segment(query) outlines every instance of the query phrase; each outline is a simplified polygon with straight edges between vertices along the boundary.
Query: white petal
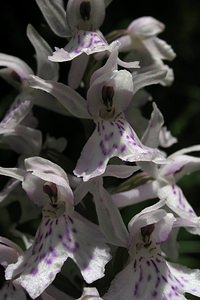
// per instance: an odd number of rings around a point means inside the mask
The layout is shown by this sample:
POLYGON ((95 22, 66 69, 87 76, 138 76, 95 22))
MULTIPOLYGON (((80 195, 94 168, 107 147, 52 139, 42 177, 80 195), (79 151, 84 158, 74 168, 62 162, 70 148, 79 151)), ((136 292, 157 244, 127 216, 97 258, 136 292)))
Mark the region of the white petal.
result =
POLYGON ((31 101, 21 101, 20 99, 15 101, 6 114, 0 124, 0 133, 3 133, 10 129, 15 129, 17 125, 19 125, 28 115, 31 111, 32 107, 32 105, 31 101))
POLYGON ((64 84, 48 80, 43 80, 37 76, 33 76, 29 78, 29 85, 34 88, 39 89, 40 89, 49 93, 55 97, 63 107, 73 115, 80 118, 91 118, 87 110, 86 103, 85 99, 81 97, 78 93, 68 86, 64 85, 64 84))
POLYGON ((143 42, 155 60, 158 59, 162 59, 170 60, 170 61, 174 59, 176 55, 171 46, 167 44, 164 40, 157 38, 151 38, 153 39, 144 40, 143 42))
POLYGON ((135 20, 129 25, 128 30, 131 34, 131 35, 138 36, 144 39, 147 38, 149 38, 156 35, 160 33, 165 30, 165 25, 154 18, 149 16, 145 17, 142 17, 135 20))
POLYGON ((73 88, 73 89, 77 89, 79 86, 86 70, 88 64, 89 58, 86 54, 81 54, 83 55, 78 56, 72 60, 70 68, 68 75, 68 82, 69 86, 73 88))
POLYGON ((159 135, 164 122, 164 119, 162 114, 155 103, 153 103, 153 110, 148 126, 145 131, 141 139, 141 140, 146 146, 153 147, 155 148, 159 146, 159 135))
POLYGON ((153 182, 148 182, 133 189, 127 191, 114 194, 112 194, 112 198, 115 204, 119 207, 124 207, 138 203, 149 199, 153 199, 157 197, 157 193, 159 186, 158 182, 156 181, 151 181, 153 182))
POLYGON ((105 121, 99 122, 95 130, 92 135, 87 142, 83 149, 74 171, 74 174, 79 177, 83 176, 83 180, 86 181, 91 178, 99 175, 104 173, 107 164, 110 158, 116 156, 125 161, 153 161, 159 163, 163 158, 159 151, 157 149, 149 148, 143 145, 142 144, 133 130, 123 117, 124 116, 119 116, 115 122, 105 121))
POLYGON ((166 205, 174 212, 181 217, 186 218, 196 217, 196 215, 193 209, 186 199, 181 189, 176 185, 167 185, 159 190, 158 193, 158 197, 161 199, 165 199, 166 201, 166 205))
POLYGON ((107 51, 111 52, 116 46, 116 42, 114 42, 109 45, 108 44, 101 33, 99 32, 94 32, 78 31, 76 34, 65 47, 66 48, 60 48, 60 49, 55 47, 55 52, 53 52, 53 55, 48 57, 50 61, 60 62, 69 61, 82 54, 83 53, 89 55, 100 52, 107 51))
POLYGON ((0 53, 0 66, 3 67, 7 67, 11 68, 14 72, 16 72, 21 79, 22 80, 27 79, 30 74, 33 74, 33 72, 32 70, 25 62, 18 58, 14 56, 9 55, 2 53, 0 53))
POLYGON ((168 262, 167 264, 171 272, 175 277, 177 281, 181 283, 182 289, 185 293, 189 293, 198 297, 200 297, 200 270, 198 269, 190 269, 184 266, 168 262))
POLYGON ((66 17, 63 0, 52 1, 46 0, 35 0, 48 24, 54 33, 61 37, 66 37, 70 36, 70 31, 67 25, 66 17))
POLYGON ((37 75, 43 78, 44 79, 49 79, 57 81, 59 76, 59 67, 57 63, 53 63, 48 60, 48 55, 52 54, 52 50, 51 48, 48 44, 39 34, 34 28, 31 24, 28 24, 27 29, 27 35, 33 46, 36 52, 37 68, 37 75))
POLYGON ((123 221, 119 211, 118 209, 112 200, 111 197, 107 191, 103 188, 103 184, 101 180, 97 183, 98 184, 93 186, 92 193, 94 197, 95 204, 99 223, 101 230, 104 234, 107 239, 108 243, 112 244, 117 246, 126 247, 128 242, 128 232, 123 221))
POLYGON ((87 283, 91 283, 96 280, 103 277, 105 270, 105 266, 111 258, 108 247, 105 243, 105 239, 97 226, 86 219, 77 214, 75 214, 73 219, 74 223, 74 227, 78 230, 74 235, 75 235, 79 245, 78 249, 72 253, 70 257, 76 262, 80 269, 83 277, 87 283))
POLYGON ((137 166, 119 165, 108 165, 104 174, 102 175, 105 176, 113 176, 119 178, 126 178, 130 176, 134 173, 140 169, 141 168, 137 166))

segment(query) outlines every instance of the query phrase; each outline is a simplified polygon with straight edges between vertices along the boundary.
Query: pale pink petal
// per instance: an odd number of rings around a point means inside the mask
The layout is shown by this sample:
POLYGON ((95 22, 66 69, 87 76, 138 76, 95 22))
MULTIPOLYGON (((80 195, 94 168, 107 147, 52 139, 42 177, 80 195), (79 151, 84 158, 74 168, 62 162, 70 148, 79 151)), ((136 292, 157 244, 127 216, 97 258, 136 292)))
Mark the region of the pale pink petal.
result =
POLYGON ((160 33, 165 30, 165 25, 159 21, 154 18, 150 16, 145 16, 147 17, 142 17, 135 20, 129 25, 128 30, 129 31, 131 35, 140 37, 143 39, 158 35, 160 33))
POLYGON ((184 292, 200 297, 200 270, 198 269, 191 269, 184 266, 168 262, 167 264, 170 271, 174 276, 177 282, 180 283, 181 283, 182 289, 184 292))
POLYGON ((125 161, 151 161, 159 163, 159 161, 162 161, 163 157, 157 149, 149 148, 143 145, 139 140, 136 134, 121 114, 114 122, 108 121, 102 121, 98 123, 95 130, 84 147, 75 169, 73 173, 79 177, 83 176, 83 180, 86 181, 93 177, 103 174, 106 168, 106 166, 110 158, 116 156, 125 161))
POLYGON ((59 76, 59 67, 57 63, 53 63, 48 60, 48 55, 52 54, 52 50, 51 48, 45 40, 40 35, 31 24, 28 24, 27 29, 27 35, 34 48, 36 52, 37 68, 37 75, 43 78, 44 79, 49 79, 57 81, 59 76))
POLYGON ((73 88, 73 89, 77 89, 79 86, 86 70, 88 64, 89 58, 90 57, 85 54, 81 54, 83 55, 78 56, 72 60, 70 68, 68 75, 68 82, 69 86, 73 88))
POLYGON ((161 199, 165 199, 166 201, 166 205, 174 212, 179 216, 183 218, 189 218, 196 217, 196 215, 193 209, 189 203, 186 199, 182 191, 177 185, 173 184, 174 185, 168 185, 158 190, 158 197, 161 199))
POLYGON ((27 79, 30 74, 33 74, 33 72, 32 70, 25 62, 18 58, 14 56, 9 55, 2 53, 0 53, 0 66, 3 67, 7 67, 11 69, 19 76, 21 80, 27 79))
POLYGON ((133 189, 123 192, 112 194, 112 198, 115 204, 119 207, 124 207, 138 203, 145 201, 145 200, 157 198, 157 194, 159 187, 159 183, 156 181, 150 181, 133 189))
POLYGON ((91 118, 87 110, 86 104, 86 100, 70 87, 61 83, 56 82, 49 80, 44 80, 36 76, 31 76, 28 81, 29 85, 34 88, 37 89, 42 90, 54 96, 61 105, 61 107, 63 107, 70 113, 75 116, 79 118, 91 118))
POLYGON ((159 59, 173 60, 176 56, 176 55, 171 46, 163 40, 155 37, 151 39, 147 39, 143 41, 144 44, 151 54, 155 59, 159 59))
POLYGON ((70 36, 70 31, 67 25, 66 18, 66 13, 64 8, 64 4, 63 0, 50 1, 48 0, 36 0, 36 2, 40 9, 49 26, 55 34, 61 37, 66 37, 70 36))
POLYGON ((63 48, 58 49, 60 48, 55 47, 55 52, 53 52, 53 55, 48 57, 48 59, 52 61, 59 62, 69 61, 82 54, 83 53, 89 55, 100 52, 104 51, 108 51, 111 52, 116 46, 116 42, 114 42, 109 45, 106 41, 102 34, 99 32, 82 31, 78 31, 72 38, 68 44, 63 48))
MULTIPOLYGON (((24 287, 31 297, 34 299, 40 295, 51 283, 54 279, 57 273, 60 272, 62 266, 68 257, 71 257, 79 267, 84 279, 89 283, 90 283, 104 276, 104 272, 105 266, 110 259, 109 250, 102 235, 97 226, 80 216, 76 214, 76 217, 72 218, 64 215, 54 218, 44 217, 38 230, 33 244, 24 254, 19 257, 17 263, 9 265, 6 270, 6 279, 8 280, 18 276, 19 283, 24 287)), ((47 210, 45 214, 49 214, 47 210)))
POLYGON ((94 184, 91 190, 91 191, 93 195, 96 208, 96 210, 101 231, 102 231, 107 239, 108 243, 112 244, 117 246, 126 247, 128 242, 128 232, 123 221, 119 211, 118 209, 112 200, 110 195, 103 187, 103 182, 100 180, 94 184))

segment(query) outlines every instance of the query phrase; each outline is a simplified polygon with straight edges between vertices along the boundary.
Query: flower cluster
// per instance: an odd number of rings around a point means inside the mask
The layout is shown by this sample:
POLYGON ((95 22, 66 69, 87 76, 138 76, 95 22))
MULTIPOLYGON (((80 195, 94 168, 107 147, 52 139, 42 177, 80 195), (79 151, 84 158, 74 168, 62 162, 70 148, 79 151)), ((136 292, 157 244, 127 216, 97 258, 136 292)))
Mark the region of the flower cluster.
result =
MULTIPOLYGON (((55 47, 54 52, 44 38, 29 24, 27 28, 27 36, 34 48, 37 65, 36 72, 21 59, 4 53, 0 53, 0 76, 6 80, 17 90, 16 97, 0 123, 0 146, 17 153, 17 163, 11 167, 0 167, 0 174, 9 178, 0 193, 0 204, 2 209, 7 208, 11 202, 17 201, 20 208, 19 218, 12 223, 8 229, 10 236, 0 236, 1 265, 5 275, 0 292, 0 299, 18 300, 29 299, 59 299, 150 300, 185 299, 186 292, 200 298, 200 269, 190 269, 174 262, 178 256, 177 237, 180 228, 184 228, 191 234, 200 235, 200 220, 178 185, 178 181, 187 174, 200 169, 200 159, 196 154, 200 149, 200 144, 185 148, 168 155, 166 150, 178 141, 164 125, 164 118, 156 103, 152 101, 152 112, 149 119, 144 117, 142 112, 145 105, 153 98, 145 88, 150 85, 157 84, 168 87, 174 80, 173 70, 165 63, 174 59, 176 55, 170 45, 157 36, 166 29, 164 24, 150 16, 142 17, 132 21, 128 28, 115 30, 106 36, 99 30, 105 19, 106 8, 112 1, 104 0, 68 0, 66 9, 62 0, 36 0, 37 5, 54 34, 66 41, 62 48, 55 47), (60 115, 67 120, 77 119, 83 126, 85 143, 77 161, 71 162, 64 152, 69 143, 64 137, 55 138, 39 129, 40 120, 33 114, 36 106, 60 115), (67 85, 61 79, 59 66, 67 61, 67 85), (127 225, 120 208, 131 206, 130 218, 127 225), (139 211, 134 210, 135 205, 144 201, 147 206, 139 211), (32 224, 31 230, 25 231, 23 224, 32 224), (154 199, 154 203, 147 204, 149 199, 154 199)), ((52 127, 51 121, 46 127, 52 127)), ((78 132, 73 133, 78 138, 78 132)))

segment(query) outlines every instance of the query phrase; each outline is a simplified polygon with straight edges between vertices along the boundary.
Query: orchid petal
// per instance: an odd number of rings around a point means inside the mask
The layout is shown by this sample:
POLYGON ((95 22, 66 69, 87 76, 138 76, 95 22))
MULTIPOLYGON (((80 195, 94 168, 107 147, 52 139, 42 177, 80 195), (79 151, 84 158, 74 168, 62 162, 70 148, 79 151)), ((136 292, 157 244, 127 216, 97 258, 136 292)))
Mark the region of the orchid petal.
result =
POLYGON ((24 177, 25 173, 25 170, 17 168, 6 168, 0 167, 0 175, 11 177, 17 179, 17 180, 22 181, 24 177))
POLYGON ((72 60, 70 68, 68 75, 68 83, 71 88, 76 89, 78 88, 80 84, 87 67, 89 59, 89 58, 90 57, 83 53, 82 55, 78 56, 72 60))
POLYGON ((130 300, 134 299, 143 300, 150 299, 161 300, 180 300, 187 299, 182 295, 188 291, 195 295, 199 296, 199 270, 192 270, 183 268, 185 272, 182 272, 183 276, 181 276, 181 272, 178 273, 176 269, 172 267, 172 264, 165 262, 161 255, 153 258, 149 259, 143 257, 140 262, 138 259, 137 262, 134 266, 134 262, 130 263, 126 268, 117 275, 111 284, 111 286, 104 298, 106 300, 125 299, 130 300), (191 281, 194 279, 193 283, 190 289, 189 285, 190 279, 191 281), (184 276, 187 281, 185 284, 184 276))
POLYGON ((86 181, 91 178, 102 174, 105 172, 106 166, 110 158, 116 156, 125 161, 152 161, 157 162, 162 161, 162 156, 158 150, 156 149, 149 148, 141 144, 141 143, 133 130, 123 117, 124 116, 119 116, 115 122, 105 121, 99 122, 99 123, 92 135, 87 142, 83 149, 74 171, 74 174, 79 177, 83 176, 83 180, 86 181))
POLYGON ((164 41, 164 40, 154 37, 153 39, 147 39, 143 41, 143 42, 148 49, 152 56, 156 58, 156 59, 160 59, 173 60, 176 56, 176 55, 171 46, 164 41))
POLYGON ((94 185, 92 191, 94 198, 97 214, 99 223, 101 230, 104 234, 107 239, 108 242, 112 244, 118 246, 125 247, 127 246, 128 238, 128 232, 123 222, 122 218, 118 209, 113 202, 108 192, 103 188, 103 184, 100 179, 97 185, 94 185))
POLYGON ((170 147, 171 146, 176 143, 178 142, 176 141, 178 141, 176 137, 172 136, 171 132, 167 130, 166 126, 163 126, 160 131, 159 138, 159 143, 161 147, 166 148, 170 147))
POLYGON ((162 114, 155 103, 153 103, 153 110, 148 126, 145 131, 141 139, 141 140, 146 146, 153 147, 155 148, 159 146, 159 137, 160 131, 163 125, 164 121, 163 115, 162 114))
POLYGON ((86 182, 83 182, 78 185, 74 191, 74 198, 75 204, 77 204, 86 196, 90 189, 91 183, 90 181, 86 182))
POLYGON ((95 80, 100 80, 97 78, 101 78, 106 74, 111 74, 115 71, 117 70, 117 66, 118 52, 118 48, 116 43, 116 47, 111 51, 107 60, 105 64, 100 68, 95 71, 92 75, 90 79, 90 86, 91 86, 97 81, 95 80))
POLYGON ((76 214, 74 219, 74 226, 77 230, 76 237, 77 235, 77 240, 80 246, 77 250, 71 257, 76 263, 79 267, 83 277, 87 283, 91 283, 96 280, 104 276, 105 266, 111 258, 108 247, 105 243, 105 240, 98 227, 94 224, 90 222, 86 219, 81 217, 80 215, 76 214))
POLYGON ((11 130, 6 134, 4 134, 1 138, 1 142, 2 142, 9 145, 11 149, 12 149, 18 153, 23 154, 30 156, 34 155, 38 155, 41 149, 42 143, 42 139, 41 132, 38 130, 27 127, 20 125, 19 125, 14 129, 16 130, 11 130))
POLYGON ((39 157, 35 156, 37 157, 32 157, 25 159, 25 167, 28 172, 32 172, 33 175, 45 181, 54 183, 59 186, 63 187, 65 191, 65 197, 72 202, 73 196, 71 189, 69 186, 69 182, 67 176, 65 172, 61 167, 54 163, 46 159, 39 157))
POLYGON ((191 269, 184 266, 173 263, 171 263, 167 262, 168 268, 169 266, 170 271, 174 276, 177 282, 180 282, 182 286, 182 290, 184 290, 184 292, 189 293, 196 296, 200 297, 200 270, 198 269, 191 269))
POLYGON ((108 165, 103 175, 104 176, 112 176, 118 178, 126 178, 130 176, 134 173, 138 171, 141 168, 137 166, 119 165, 110 165, 112 164, 108 165))
POLYGON ((165 25, 154 18, 149 16, 145 17, 138 18, 131 23, 128 28, 128 30, 130 33, 132 35, 141 37, 143 39, 149 38, 155 36, 160 33, 164 31, 165 27, 165 25))
POLYGON ((153 84, 157 84, 161 82, 165 77, 167 73, 166 69, 164 65, 162 66, 159 64, 152 64, 152 65, 145 69, 146 68, 141 68, 141 72, 134 72, 132 73, 134 86, 134 93, 135 93, 139 90, 145 87, 153 84))
POLYGON ((189 147, 185 148, 184 148, 175 152, 174 154, 173 152, 173 156, 177 156, 182 154, 186 154, 192 152, 200 151, 200 145, 196 145, 192 146, 189 147))
POLYGON ((148 212, 145 212, 145 210, 143 210, 132 218, 129 222, 128 227, 128 228, 130 232, 130 239, 129 243, 131 244, 131 239, 135 244, 134 238, 141 228, 149 225, 154 224, 154 229, 151 235, 151 239, 152 239, 157 243, 161 243, 167 240, 172 228, 175 221, 176 220, 172 213, 168 213, 163 209, 155 209, 155 206, 153 206, 149 208, 148 212))
POLYGON ((29 75, 33 74, 33 72, 32 70, 25 62, 18 58, 14 56, 9 55, 2 53, 0 53, 0 66, 4 67, 8 67, 13 70, 13 71, 17 73, 21 80, 27 79, 29 75))
POLYGON ((29 85, 34 88, 43 90, 44 91, 51 94, 52 95, 56 98, 63 107, 73 115, 80 118, 91 118, 88 113, 85 99, 81 97, 78 93, 68 86, 64 85, 64 84, 48 80, 43 80, 37 76, 33 76, 29 78, 29 85))
POLYGON ((112 194, 112 198, 114 202, 117 206, 121 208, 124 207, 138 203, 142 202, 149 199, 153 199, 157 197, 157 193, 159 188, 159 183, 156 181, 151 181, 137 187, 131 190, 114 194, 112 194))
POLYGON ((168 157, 172 162, 164 166, 163 167, 161 171, 161 175, 165 176, 174 175, 177 181, 183 177, 185 175, 187 175, 193 172, 200 170, 200 158, 194 156, 184 155, 177 155, 173 154, 168 157))
POLYGON ((161 199, 165 199, 166 201, 166 205, 174 212, 179 216, 183 218, 189 218, 196 217, 196 215, 193 209, 188 202, 185 197, 181 189, 176 185, 168 185, 166 186, 165 186, 158 191, 158 197, 161 199))
POLYGON ((68 37, 72 34, 71 33, 67 25, 67 23, 65 13, 63 0, 58 0, 50 2, 49 0, 36 0, 36 2, 42 13, 48 24, 52 30, 55 34, 61 37, 68 37))
POLYGON ((31 101, 27 101, 15 101, 11 107, 8 111, 3 119, 0 123, 0 134, 5 132, 6 134, 6 130, 9 131, 9 129, 15 129, 16 126, 20 124, 31 111, 32 107, 32 105, 31 101))
POLYGON ((2 202, 4 202, 5 198, 7 198, 10 194, 16 187, 19 183, 19 181, 15 179, 11 178, 3 188, 0 192, 0 203, 3 204, 2 202))
POLYGON ((108 44, 103 36, 100 32, 80 31, 78 31, 72 38, 69 43, 64 47, 66 48, 60 48, 55 47, 55 52, 53 52, 53 55, 48 57, 51 61, 59 62, 70 61, 83 53, 90 55, 94 53, 102 52, 103 51, 107 51, 111 52, 116 46, 116 42, 114 42, 109 45, 108 44))
POLYGON ((27 35, 34 48, 36 52, 37 68, 37 75, 43 78, 44 79, 49 79, 57 81, 59 76, 59 68, 58 64, 50 62, 48 59, 48 55, 52 54, 52 50, 51 48, 48 44, 39 34, 34 28, 31 24, 28 24, 27 29, 27 35))

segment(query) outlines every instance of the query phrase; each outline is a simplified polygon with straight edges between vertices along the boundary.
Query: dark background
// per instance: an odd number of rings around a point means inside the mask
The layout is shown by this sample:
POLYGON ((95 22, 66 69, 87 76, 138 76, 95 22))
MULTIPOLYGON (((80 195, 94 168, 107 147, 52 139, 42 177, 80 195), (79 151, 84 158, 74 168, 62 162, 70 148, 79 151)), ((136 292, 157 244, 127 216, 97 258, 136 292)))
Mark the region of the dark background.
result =
MULTIPOLYGON (((169 87, 154 86, 149 89, 165 118, 166 124, 171 130, 174 135, 178 138, 179 142, 172 147, 172 151, 185 147, 200 143, 199 133, 200 123, 200 0, 148 1, 138 1, 114 0, 107 9, 106 18, 101 30, 105 34, 115 29, 126 28, 131 21, 142 16, 152 16, 162 22, 166 25, 166 29, 159 37, 170 43, 178 56, 170 64, 174 71, 175 77, 174 83, 169 87)), ((20 1, 7 0, 0 3, 0 51, 12 55, 18 56, 29 64, 33 69, 35 68, 34 51, 26 36, 26 27, 28 23, 31 23, 51 45, 64 46, 66 41, 55 36, 48 27, 34 0, 20 1)), ((180 185, 183 189, 186 196, 200 216, 200 171, 196 173, 188 176, 181 180, 180 185)), ((66 123, 62 126, 63 119, 59 116, 58 120, 53 114, 55 124, 52 129, 52 133, 56 136, 73 134, 73 128, 80 129, 74 122, 72 126, 66 123)), ((192 267, 200 267, 199 258, 200 248, 198 243, 196 253, 189 256, 182 256, 182 262, 192 267)), ((10 86, 0 79, 1 95, 3 99, 10 91, 10 86)), ((45 131, 47 127, 48 116, 46 112, 42 111, 43 117, 43 126, 45 131)), ((71 149, 69 144, 69 151, 75 151, 75 157, 79 154, 82 146, 77 145, 75 150, 71 149)), ((186 235, 186 240, 191 238, 186 235)), ((197 240, 196 236, 191 239, 197 240)))

